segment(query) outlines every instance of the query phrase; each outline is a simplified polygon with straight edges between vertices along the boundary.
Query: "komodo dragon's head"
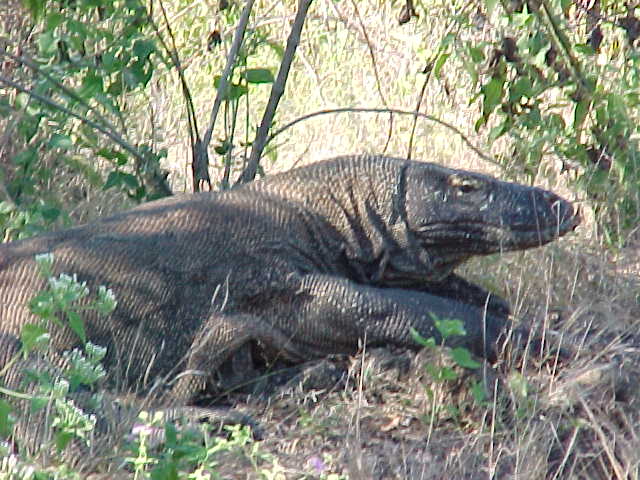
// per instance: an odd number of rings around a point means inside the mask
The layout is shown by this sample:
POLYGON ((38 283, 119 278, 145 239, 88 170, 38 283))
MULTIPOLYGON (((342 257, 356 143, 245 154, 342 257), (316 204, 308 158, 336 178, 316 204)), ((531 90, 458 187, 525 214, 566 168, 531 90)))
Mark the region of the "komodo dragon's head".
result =
POLYGON ((538 188, 501 181, 485 175, 446 168, 428 163, 410 162, 404 171, 403 181, 395 200, 400 199, 394 209, 403 220, 406 241, 417 256, 415 259, 421 266, 412 266, 404 253, 389 258, 384 276, 392 277, 396 274, 410 274, 412 270, 433 272, 435 278, 447 275, 453 268, 473 255, 482 255, 505 251, 522 250, 543 245, 573 230, 580 222, 579 212, 567 201, 551 192, 538 188))

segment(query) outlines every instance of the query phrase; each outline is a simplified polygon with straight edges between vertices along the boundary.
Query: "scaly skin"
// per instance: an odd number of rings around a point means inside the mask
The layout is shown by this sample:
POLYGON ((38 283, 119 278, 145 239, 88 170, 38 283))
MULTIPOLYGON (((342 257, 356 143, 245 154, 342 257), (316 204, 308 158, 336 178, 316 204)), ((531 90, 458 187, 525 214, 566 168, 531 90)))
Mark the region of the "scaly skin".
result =
MULTIPOLYGON (((22 326, 33 319, 25 304, 46 285, 35 269, 34 255, 49 252, 55 255, 55 273, 74 273, 93 290, 101 284, 113 289, 119 306, 107 320, 88 314, 85 327, 90 340, 109 349, 105 362, 113 386, 122 391, 144 391, 160 378, 167 382, 172 403, 185 404, 206 387, 219 363, 251 339, 296 361, 332 353, 357 351, 359 342, 417 347, 408 332, 412 326, 424 336, 437 336, 431 315, 462 320, 468 335, 450 341, 490 357, 498 336, 508 322, 508 304, 452 273, 455 267, 472 256, 541 246, 572 230, 580 220, 569 203, 548 191, 500 181, 486 176, 418 162, 368 155, 338 158, 287 172, 227 192, 187 195, 156 201, 90 224, 0 246, 0 306, 3 340, 14 346, 22 326)), ((70 329, 55 329, 51 340, 57 352, 73 347, 79 343, 70 329)), ((10 382, 17 372, 9 371, 6 380, 10 382)))

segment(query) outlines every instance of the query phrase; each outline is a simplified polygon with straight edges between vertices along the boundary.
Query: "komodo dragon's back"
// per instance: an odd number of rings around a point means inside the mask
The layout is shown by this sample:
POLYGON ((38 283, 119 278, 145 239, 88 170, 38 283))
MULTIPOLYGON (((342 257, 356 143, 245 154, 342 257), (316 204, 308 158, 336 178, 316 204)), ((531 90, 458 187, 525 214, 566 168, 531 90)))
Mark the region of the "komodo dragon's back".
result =
MULTIPOLYGON (((107 347, 106 363, 114 382, 127 389, 144 388, 161 376, 184 374, 171 390, 171 395, 187 400, 204 387, 221 361, 243 343, 255 340, 295 360, 331 353, 356 351, 359 341, 415 347, 409 332, 412 326, 425 336, 437 336, 432 315, 460 318, 467 329, 467 336, 450 340, 489 357, 497 338, 507 323, 508 305, 501 299, 457 276, 452 270, 471 256, 540 246, 575 228, 579 217, 568 202, 549 192, 435 165, 385 157, 364 155, 330 160, 275 176, 227 192, 186 195, 153 202, 94 223, 0 246, 0 297, 1 333, 17 349, 20 328, 33 319, 26 304, 46 284, 37 272, 34 255, 51 252, 55 257, 55 273, 75 274, 93 290, 100 284, 113 289, 119 305, 107 320, 89 314, 85 320, 88 340, 107 347)), ((51 342, 58 351, 78 344, 70 329, 56 329, 51 342)))

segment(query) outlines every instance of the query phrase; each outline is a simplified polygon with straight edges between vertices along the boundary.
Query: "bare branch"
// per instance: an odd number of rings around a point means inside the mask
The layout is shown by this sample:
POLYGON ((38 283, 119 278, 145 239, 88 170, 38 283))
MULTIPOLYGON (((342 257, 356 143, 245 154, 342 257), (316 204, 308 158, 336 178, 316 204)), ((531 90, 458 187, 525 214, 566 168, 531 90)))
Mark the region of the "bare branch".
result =
POLYGON ((272 141, 274 138, 293 126, 301 122, 317 116, 342 113, 386 113, 415 116, 421 118, 434 122, 449 129, 459 136, 468 147, 484 160, 497 166, 501 166, 499 162, 492 157, 484 153, 477 147, 456 127, 436 117, 419 112, 396 109, 382 108, 350 107, 322 110, 304 115, 285 125, 268 137, 265 145, 272 141))
POLYGON ((264 148, 267 142, 267 135, 272 124, 276 109, 284 90, 291 64, 293 60, 300 38, 307 12, 311 4, 312 0, 299 0, 298 9, 287 43, 285 51, 277 77, 272 87, 269 100, 252 146, 252 151, 247 166, 236 183, 246 183, 254 179, 256 174, 261 156, 264 148))
POLYGON ((178 74, 186 107, 188 119, 188 130, 192 155, 192 176, 193 190, 197 192, 206 188, 211 191, 211 184, 208 169, 208 158, 206 149, 202 149, 202 144, 192 97, 184 73, 184 69, 181 62, 176 44, 175 38, 163 1, 159 0, 159 4, 161 12, 171 44, 170 47, 165 41, 158 26, 153 19, 152 15, 149 13, 149 21, 155 32, 158 39, 162 46, 168 54, 178 74))
MULTIPOLYGON (((371 58, 371 62, 378 92, 381 100, 385 108, 389 107, 383 92, 375 54, 374 50, 365 25, 357 6, 357 0, 351 0, 354 9, 364 37, 371 58)), ((389 129, 386 141, 382 151, 383 153, 387 151, 389 145, 393 134, 393 114, 389 114, 389 129)))

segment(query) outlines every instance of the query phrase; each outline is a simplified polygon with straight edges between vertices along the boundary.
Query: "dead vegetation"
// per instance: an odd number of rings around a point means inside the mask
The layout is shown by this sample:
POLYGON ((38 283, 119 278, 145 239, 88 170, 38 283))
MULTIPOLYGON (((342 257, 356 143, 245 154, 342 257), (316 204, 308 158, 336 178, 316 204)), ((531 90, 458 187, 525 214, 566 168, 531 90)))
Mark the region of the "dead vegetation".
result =
POLYGON ((329 364, 341 374, 335 384, 302 389, 289 385, 269 397, 268 401, 248 397, 241 400, 244 410, 249 411, 267 428, 259 448, 277 458, 282 478, 326 478, 329 472, 353 479, 521 478, 526 479, 632 479, 640 476, 640 438, 636 429, 640 421, 640 353, 638 289, 637 276, 625 277, 603 263, 603 259, 578 250, 578 243, 525 253, 508 262, 508 272, 500 271, 500 279, 514 304, 522 306, 514 318, 535 327, 544 344, 529 342, 523 350, 506 352, 498 364, 475 373, 465 371, 457 381, 436 383, 424 368, 442 361, 438 352, 408 353, 379 349, 353 357, 321 361, 306 368, 329 364), (480 405, 473 397, 471 386, 483 378, 488 397, 480 405), (553 256, 562 256, 561 268, 551 268, 553 256), (526 280, 526 287, 513 288, 526 280))

